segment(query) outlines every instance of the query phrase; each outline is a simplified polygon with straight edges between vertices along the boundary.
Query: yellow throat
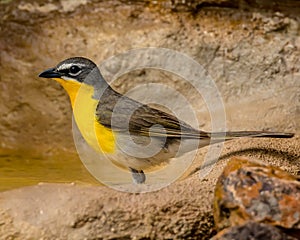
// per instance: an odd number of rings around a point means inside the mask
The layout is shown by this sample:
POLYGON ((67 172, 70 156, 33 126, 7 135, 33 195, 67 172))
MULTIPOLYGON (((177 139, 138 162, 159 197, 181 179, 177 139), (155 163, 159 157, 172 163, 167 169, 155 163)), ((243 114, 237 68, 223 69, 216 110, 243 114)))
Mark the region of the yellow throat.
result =
POLYGON ((53 78, 61 84, 68 94, 71 102, 74 117, 77 125, 80 131, 86 142, 98 152, 107 153, 113 153, 115 149, 115 143, 114 134, 112 130, 100 124, 96 119, 95 111, 99 101, 93 98, 94 92, 94 87, 90 85, 84 83, 80 83, 76 81, 60 79, 61 78, 53 78))

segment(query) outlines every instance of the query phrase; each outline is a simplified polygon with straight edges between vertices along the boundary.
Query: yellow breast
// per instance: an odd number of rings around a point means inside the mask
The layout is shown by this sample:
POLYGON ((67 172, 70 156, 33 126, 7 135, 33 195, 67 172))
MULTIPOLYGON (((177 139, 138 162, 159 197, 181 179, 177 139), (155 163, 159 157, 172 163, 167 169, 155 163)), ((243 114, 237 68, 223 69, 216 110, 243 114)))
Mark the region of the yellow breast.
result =
POLYGON ((114 134, 111 129, 105 127, 99 123, 96 119, 95 112, 98 102, 97 100, 92 98, 94 92, 94 88, 89 85, 70 80, 66 81, 62 79, 55 78, 64 88, 67 92, 70 98, 71 103, 75 120, 78 127, 82 135, 88 144, 92 147, 97 151, 104 153, 113 153, 115 149, 115 138, 114 134))

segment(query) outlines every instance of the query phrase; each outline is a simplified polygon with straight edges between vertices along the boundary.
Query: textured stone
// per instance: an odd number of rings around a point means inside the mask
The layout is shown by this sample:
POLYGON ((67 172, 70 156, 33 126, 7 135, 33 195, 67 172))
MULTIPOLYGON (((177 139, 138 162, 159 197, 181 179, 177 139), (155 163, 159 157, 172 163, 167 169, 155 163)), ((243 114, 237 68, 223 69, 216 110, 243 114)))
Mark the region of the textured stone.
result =
POLYGON ((65 239, 80 240, 85 239, 89 240, 96 239, 171 239, 175 237, 179 239, 193 239, 197 236, 201 239, 209 239, 214 234, 212 213, 210 203, 214 194, 210 191, 214 178, 200 184, 198 177, 194 177, 174 184, 166 188, 156 192, 140 194, 123 193, 105 187, 66 185, 68 184, 42 184, 0 193, 0 240, 9 239, 20 240, 43 239, 65 239))
POLYGON ((219 179, 215 191, 214 216, 217 228, 221 229, 242 224, 250 220, 262 223, 266 223, 292 231, 300 235, 300 182, 293 176, 276 167, 263 165, 259 163, 239 158, 233 158, 227 165, 219 179))
POLYGON ((282 232, 281 230, 271 225, 267 224, 260 223, 254 222, 247 222, 243 225, 240 225, 224 229, 211 239, 212 240, 240 240, 238 239, 247 240, 295 240, 298 238, 291 237, 282 232))

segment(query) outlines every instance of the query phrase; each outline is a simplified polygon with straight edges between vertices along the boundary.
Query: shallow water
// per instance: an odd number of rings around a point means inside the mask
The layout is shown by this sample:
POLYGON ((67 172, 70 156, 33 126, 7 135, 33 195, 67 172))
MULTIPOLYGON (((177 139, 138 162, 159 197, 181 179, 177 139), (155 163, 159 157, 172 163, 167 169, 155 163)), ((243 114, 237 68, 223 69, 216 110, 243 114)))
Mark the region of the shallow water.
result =
POLYGON ((25 186, 34 185, 41 182, 62 183, 90 184, 97 185, 102 185, 90 175, 77 157, 49 157, 45 158, 16 155, 0 155, 0 191, 12 189, 25 186))

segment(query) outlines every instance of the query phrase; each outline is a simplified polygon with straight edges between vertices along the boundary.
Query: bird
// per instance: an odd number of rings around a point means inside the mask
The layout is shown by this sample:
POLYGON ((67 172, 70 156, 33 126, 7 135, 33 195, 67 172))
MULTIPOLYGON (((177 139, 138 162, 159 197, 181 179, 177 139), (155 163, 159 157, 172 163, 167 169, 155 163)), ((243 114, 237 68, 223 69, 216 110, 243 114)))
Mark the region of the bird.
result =
POLYGON ((141 184, 145 183, 146 179, 145 171, 157 168, 166 164, 172 159, 191 151, 212 144, 243 137, 291 138, 295 135, 293 133, 260 131, 243 131, 211 132, 205 131, 195 128, 171 114, 143 103, 139 102, 120 93, 111 86, 107 82, 102 75, 100 70, 96 64, 88 58, 80 57, 74 57, 63 60, 55 66, 40 73, 38 77, 45 78, 51 78, 58 82, 65 90, 69 96, 75 121, 85 141, 96 151, 103 154, 116 165, 131 172, 133 182, 137 184, 141 184))

